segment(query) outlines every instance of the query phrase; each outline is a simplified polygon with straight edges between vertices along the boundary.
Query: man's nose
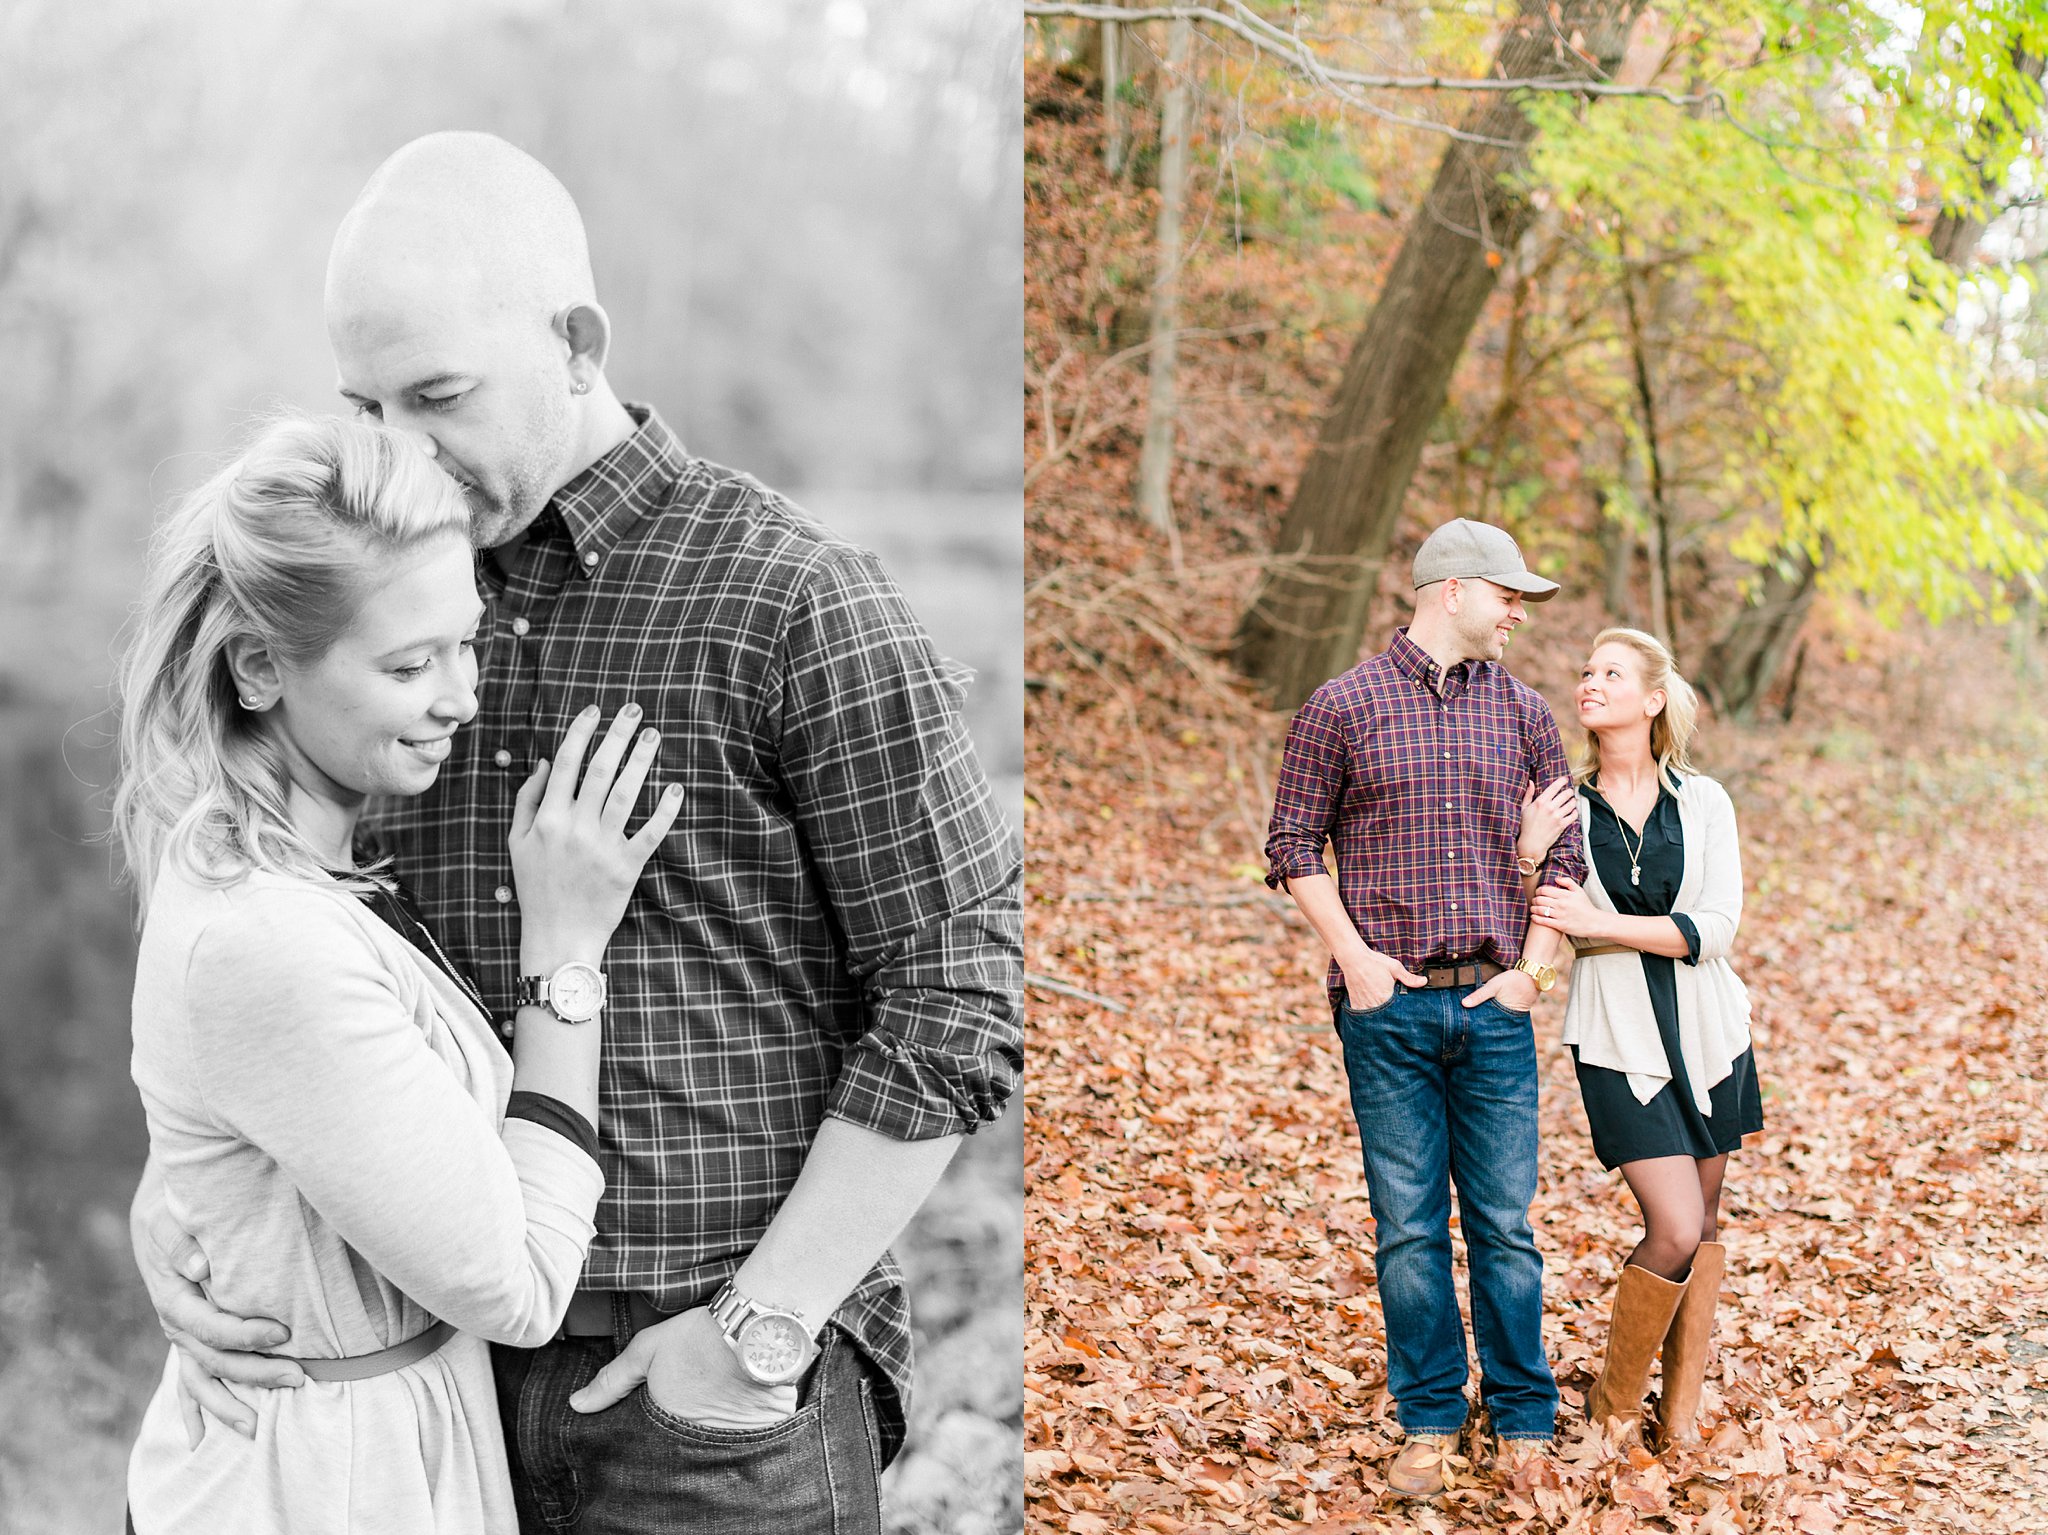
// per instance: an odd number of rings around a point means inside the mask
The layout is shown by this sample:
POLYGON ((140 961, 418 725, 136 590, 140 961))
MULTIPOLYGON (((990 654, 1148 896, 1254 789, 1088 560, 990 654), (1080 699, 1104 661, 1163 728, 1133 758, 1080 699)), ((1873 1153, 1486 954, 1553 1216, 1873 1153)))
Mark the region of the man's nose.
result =
POLYGON ((415 441, 430 459, 438 459, 438 445, 435 440, 429 433, 413 428, 399 428, 403 433, 415 441))

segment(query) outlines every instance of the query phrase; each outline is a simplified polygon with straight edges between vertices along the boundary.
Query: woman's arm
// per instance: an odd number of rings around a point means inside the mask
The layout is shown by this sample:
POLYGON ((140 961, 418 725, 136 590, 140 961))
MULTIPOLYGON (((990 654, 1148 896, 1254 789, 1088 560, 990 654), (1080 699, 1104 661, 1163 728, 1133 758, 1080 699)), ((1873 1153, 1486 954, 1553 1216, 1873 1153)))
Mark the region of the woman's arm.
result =
POLYGON ((1538 887, 1544 860, 1567 825, 1578 821, 1576 792, 1568 775, 1561 775, 1539 794, 1533 781, 1524 788, 1521 820, 1516 847, 1516 864, 1522 880, 1525 899, 1533 898, 1538 887))
POLYGON ((1615 943, 1645 952, 1684 960, 1692 957, 1692 947, 1679 923, 1669 916, 1629 916, 1595 907, 1586 890, 1575 881, 1561 877, 1557 882, 1544 887, 1532 901, 1532 923, 1589 942, 1615 943))
POLYGON ((1732 950, 1742 911, 1743 889, 1739 836, 1732 802, 1719 783, 1698 777, 1692 781, 1700 801, 1701 877, 1698 892, 1681 913, 1695 925, 1699 940, 1698 960, 1726 958, 1732 950))

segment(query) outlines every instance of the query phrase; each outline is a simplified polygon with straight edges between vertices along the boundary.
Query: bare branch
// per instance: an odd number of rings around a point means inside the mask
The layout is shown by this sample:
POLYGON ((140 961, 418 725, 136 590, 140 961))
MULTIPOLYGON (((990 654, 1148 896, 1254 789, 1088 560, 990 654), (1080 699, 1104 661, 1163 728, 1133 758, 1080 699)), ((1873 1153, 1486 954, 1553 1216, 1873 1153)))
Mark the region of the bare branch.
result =
MULTIPOLYGON (((1588 80, 1575 76, 1504 79, 1422 75, 1379 74, 1332 68, 1298 38, 1235 3, 1230 15, 1207 6, 1164 6, 1124 9, 1109 4, 1055 3, 1051 0, 1025 0, 1025 15, 1128 23, 1186 18, 1230 32, 1318 83, 1376 90, 1454 91, 1489 93, 1525 91, 1656 99, 1678 107, 1721 106, 1720 92, 1682 93, 1660 87, 1588 80)), ((1453 132, 1447 125, 1414 120, 1414 125, 1453 132)))

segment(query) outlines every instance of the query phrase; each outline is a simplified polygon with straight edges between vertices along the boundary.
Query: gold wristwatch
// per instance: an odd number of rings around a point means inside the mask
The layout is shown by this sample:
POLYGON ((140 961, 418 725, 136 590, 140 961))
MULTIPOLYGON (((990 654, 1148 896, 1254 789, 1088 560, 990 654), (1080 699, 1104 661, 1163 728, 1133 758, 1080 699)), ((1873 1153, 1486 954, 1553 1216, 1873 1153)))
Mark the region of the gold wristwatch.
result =
POLYGON ((1517 961, 1513 968, 1531 976, 1538 988, 1539 993, 1547 993, 1554 985, 1559 974, 1555 966, 1523 957, 1517 961))

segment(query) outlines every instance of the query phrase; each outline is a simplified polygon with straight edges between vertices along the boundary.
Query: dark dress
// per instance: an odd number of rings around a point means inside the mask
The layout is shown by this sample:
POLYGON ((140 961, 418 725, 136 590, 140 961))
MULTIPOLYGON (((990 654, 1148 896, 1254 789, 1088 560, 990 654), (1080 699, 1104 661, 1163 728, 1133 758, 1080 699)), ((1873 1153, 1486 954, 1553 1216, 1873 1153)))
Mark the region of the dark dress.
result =
MULTIPOLYGON (((1626 1073, 1578 1062, 1576 1046, 1573 1053, 1595 1153, 1609 1170, 1629 1161, 1668 1156, 1708 1159, 1739 1148, 1742 1136, 1762 1130, 1760 1095, 1752 1050, 1744 1049, 1727 1077, 1710 1089, 1713 1114, 1702 1117, 1688 1088, 1680 1050, 1674 958, 1646 953, 1639 955, 1672 1078, 1647 1104, 1637 1102, 1626 1073)), ((1640 848, 1641 884, 1631 884, 1629 852, 1616 814, 1594 787, 1580 787, 1591 808, 1586 853, 1616 912, 1632 916, 1670 916, 1688 942, 1687 964, 1697 964, 1700 938, 1690 917, 1671 913, 1683 876, 1684 842, 1677 799, 1660 785, 1659 797, 1645 823, 1640 848)))

